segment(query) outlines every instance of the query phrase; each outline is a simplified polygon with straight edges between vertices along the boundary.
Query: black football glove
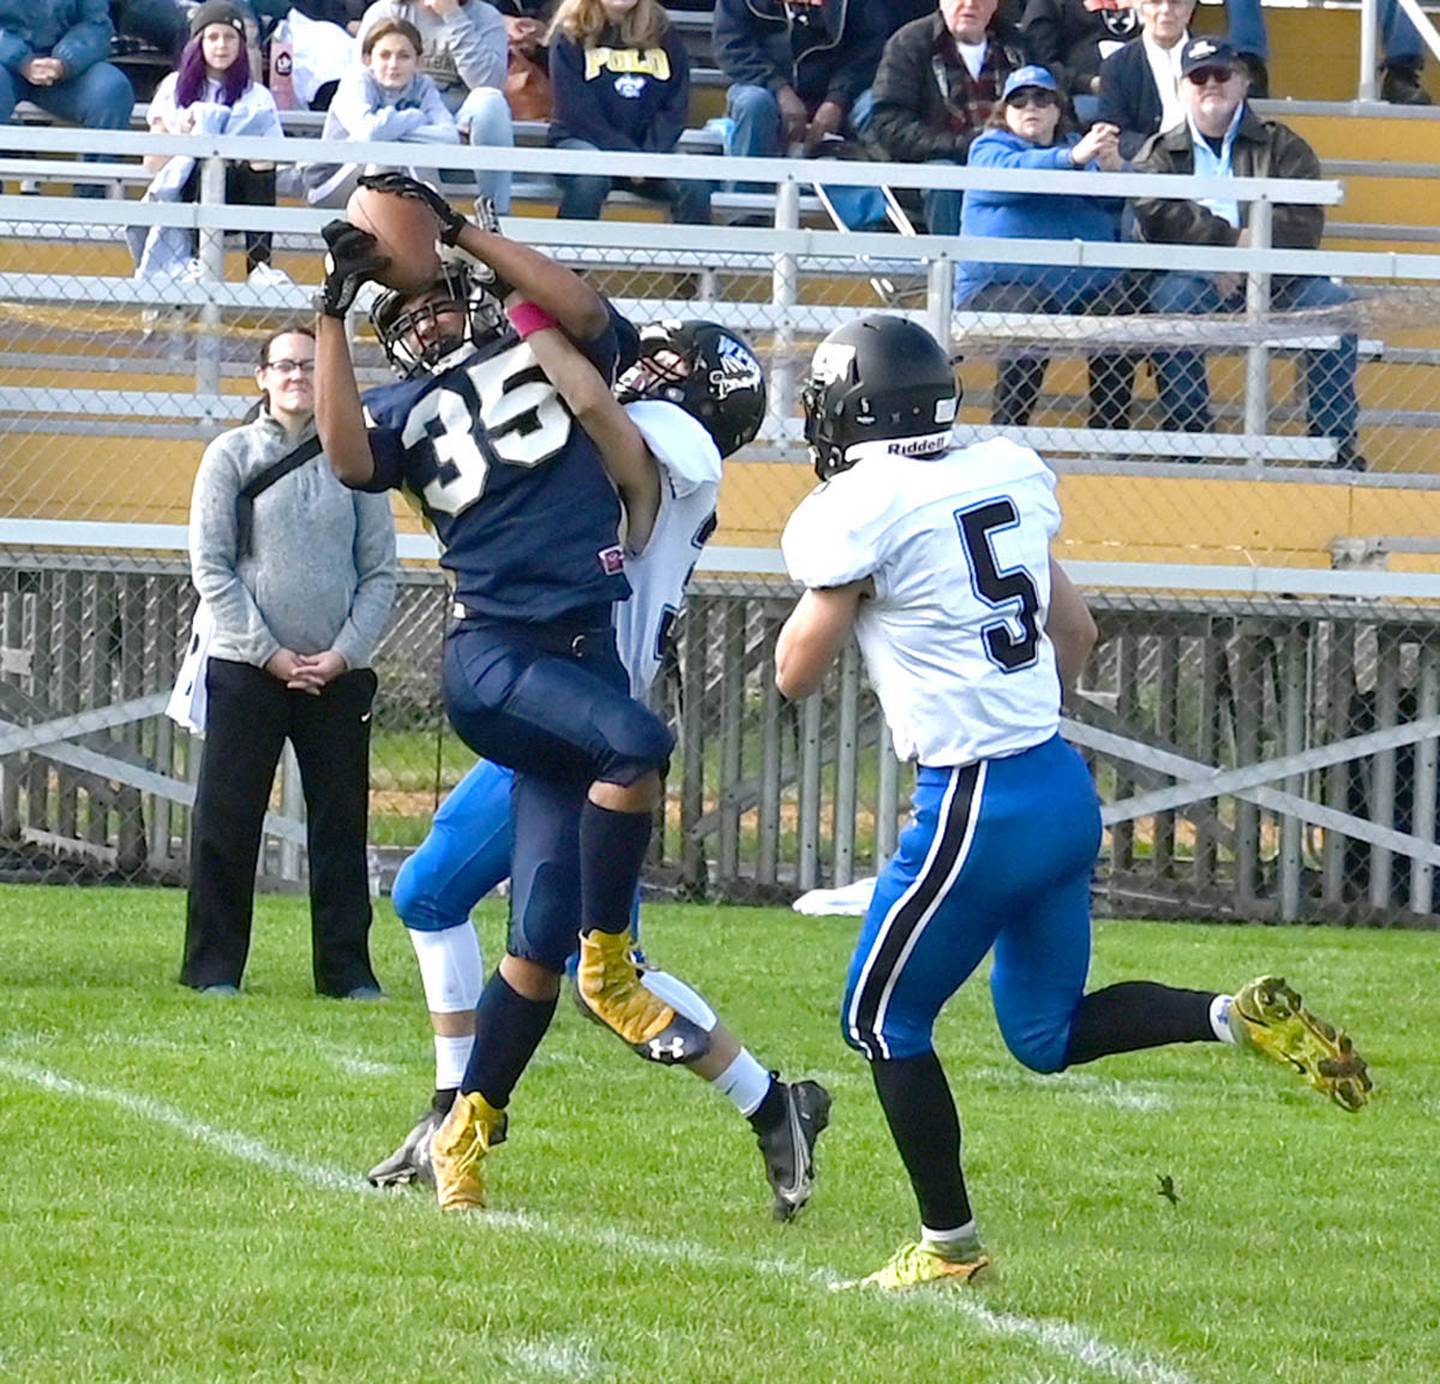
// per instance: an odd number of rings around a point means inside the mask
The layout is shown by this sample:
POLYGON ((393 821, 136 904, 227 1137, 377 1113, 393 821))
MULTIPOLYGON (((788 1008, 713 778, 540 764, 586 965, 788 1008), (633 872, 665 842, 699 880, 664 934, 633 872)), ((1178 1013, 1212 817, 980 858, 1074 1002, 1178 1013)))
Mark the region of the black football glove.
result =
MULTIPOLYGON (((454 260, 467 266, 477 282, 501 305, 514 288, 487 262, 452 243, 440 252, 442 260, 454 260)), ((473 223, 480 231, 504 237, 492 198, 482 194, 475 198, 473 223)))
POLYGON ((439 239, 443 245, 453 246, 467 223, 464 217, 443 197, 427 184, 405 174, 393 171, 377 174, 367 174, 358 179, 361 186, 381 193, 406 197, 423 202, 435 216, 439 229, 439 239))
POLYGON ((315 305, 326 316, 343 320, 351 307, 360 288, 390 264, 390 259, 378 253, 378 244, 374 236, 338 218, 327 224, 321 232, 328 248, 325 260, 325 277, 315 305))

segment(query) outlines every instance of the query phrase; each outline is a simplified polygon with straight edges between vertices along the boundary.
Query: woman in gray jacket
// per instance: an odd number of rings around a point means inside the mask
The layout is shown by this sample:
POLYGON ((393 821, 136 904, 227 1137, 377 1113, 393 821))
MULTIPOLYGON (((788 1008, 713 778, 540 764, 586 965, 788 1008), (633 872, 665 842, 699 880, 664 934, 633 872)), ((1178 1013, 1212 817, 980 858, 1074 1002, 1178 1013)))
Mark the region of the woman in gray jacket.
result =
POLYGON ((296 751, 306 803, 315 987, 319 994, 360 999, 382 996, 367 953, 371 914, 366 863, 370 715, 377 679, 369 665, 389 615, 395 591, 395 537, 388 497, 349 490, 337 480, 314 435, 314 338, 308 330, 291 328, 266 341, 255 376, 264 398, 255 420, 219 435, 207 448, 195 479, 189 537, 193 583, 213 617, 206 681, 205 748, 197 787, 182 983, 211 994, 237 994, 248 952, 258 851, 275 770, 287 738, 296 751), (273 468, 270 483, 256 493, 256 482, 273 468), (280 475, 276 464, 287 458, 294 464, 280 475))

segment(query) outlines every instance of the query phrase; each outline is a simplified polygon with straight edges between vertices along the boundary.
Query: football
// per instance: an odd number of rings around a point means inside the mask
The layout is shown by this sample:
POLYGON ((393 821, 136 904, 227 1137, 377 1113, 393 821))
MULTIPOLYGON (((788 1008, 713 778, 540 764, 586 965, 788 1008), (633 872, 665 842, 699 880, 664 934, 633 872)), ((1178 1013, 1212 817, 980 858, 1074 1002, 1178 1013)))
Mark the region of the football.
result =
POLYGON ((378 282, 403 292, 416 292, 430 285, 441 271, 435 243, 438 229, 435 216, 424 203, 416 199, 359 186, 347 201, 345 216, 350 223, 374 236, 382 253, 389 258, 390 264, 376 276, 378 282))

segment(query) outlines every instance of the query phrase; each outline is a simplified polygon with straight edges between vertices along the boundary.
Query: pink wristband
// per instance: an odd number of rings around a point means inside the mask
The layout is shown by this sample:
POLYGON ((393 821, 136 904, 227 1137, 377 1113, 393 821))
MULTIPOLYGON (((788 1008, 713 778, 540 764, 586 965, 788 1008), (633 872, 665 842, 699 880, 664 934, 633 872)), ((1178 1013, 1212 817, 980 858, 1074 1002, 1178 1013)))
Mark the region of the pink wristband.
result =
POLYGON ((509 320, 522 341, 542 330, 558 327, 558 323, 547 311, 533 303, 523 300, 507 310, 509 320))

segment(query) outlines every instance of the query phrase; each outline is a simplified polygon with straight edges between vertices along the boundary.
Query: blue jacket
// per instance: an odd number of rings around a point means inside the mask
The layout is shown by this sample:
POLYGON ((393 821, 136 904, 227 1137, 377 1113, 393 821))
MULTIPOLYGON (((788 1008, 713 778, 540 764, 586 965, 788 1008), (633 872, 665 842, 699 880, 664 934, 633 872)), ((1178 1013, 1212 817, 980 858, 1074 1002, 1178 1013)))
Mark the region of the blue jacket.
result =
MULTIPOLYGON (((971 189, 964 194, 961 222, 961 235, 1003 238, 1114 242, 1120 239, 1120 217, 1124 202, 1120 199, 1070 196, 1050 193, 1006 192, 971 189)), ((1117 269, 994 263, 970 260, 959 267, 956 286, 956 304, 961 304, 987 283, 1030 283, 1046 289, 1060 301, 1061 310, 1100 290, 1123 272, 1117 269)), ((1037 146, 1010 131, 991 128, 971 145, 968 162, 971 168, 986 167, 1019 170, 1072 170, 1069 152, 1078 139, 1067 135, 1050 147, 1037 146)), ((1084 171, 1097 171, 1093 161, 1084 171)))
POLYGON ((669 28, 657 49, 645 50, 622 46, 605 33, 587 49, 558 33, 549 48, 549 68, 554 108, 547 138, 552 145, 566 139, 580 139, 604 150, 665 153, 673 150, 687 121, 689 104, 689 58, 677 31, 669 28))
POLYGON ((72 78, 108 58, 113 31, 107 0, 0 0, 0 64, 18 76, 21 65, 33 56, 49 56, 64 61, 72 78))
POLYGON ((879 0, 821 0, 821 4, 792 10, 780 0, 715 0, 713 46, 718 67, 730 82, 760 86, 774 93, 789 85, 811 109, 827 99, 837 102, 847 113, 861 94, 871 87, 890 26, 879 0))

